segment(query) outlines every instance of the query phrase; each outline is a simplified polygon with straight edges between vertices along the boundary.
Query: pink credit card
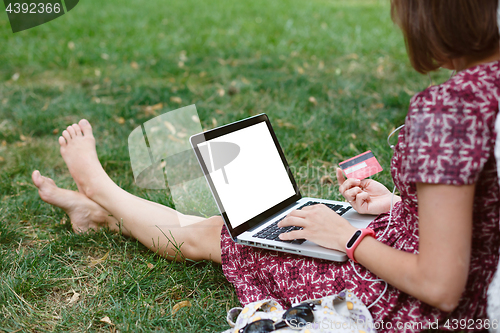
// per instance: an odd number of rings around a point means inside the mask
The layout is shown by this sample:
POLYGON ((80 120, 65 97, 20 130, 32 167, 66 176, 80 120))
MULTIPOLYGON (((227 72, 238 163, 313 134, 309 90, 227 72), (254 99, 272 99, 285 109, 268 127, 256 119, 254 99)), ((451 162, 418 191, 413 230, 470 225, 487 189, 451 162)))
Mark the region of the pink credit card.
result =
POLYGON ((363 179, 373 175, 383 170, 379 163, 371 151, 368 151, 340 163, 339 162, 339 166, 343 171, 347 178, 363 179))

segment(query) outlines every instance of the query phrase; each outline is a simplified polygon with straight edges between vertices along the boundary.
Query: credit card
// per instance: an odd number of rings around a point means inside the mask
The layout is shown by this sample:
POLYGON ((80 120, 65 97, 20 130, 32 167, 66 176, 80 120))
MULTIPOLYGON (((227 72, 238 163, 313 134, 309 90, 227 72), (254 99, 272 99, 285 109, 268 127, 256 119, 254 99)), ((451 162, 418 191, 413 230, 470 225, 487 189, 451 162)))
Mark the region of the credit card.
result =
POLYGON ((360 180, 371 176, 383 170, 379 163, 371 151, 368 151, 340 163, 339 162, 339 166, 343 171, 347 178, 355 178, 360 180))

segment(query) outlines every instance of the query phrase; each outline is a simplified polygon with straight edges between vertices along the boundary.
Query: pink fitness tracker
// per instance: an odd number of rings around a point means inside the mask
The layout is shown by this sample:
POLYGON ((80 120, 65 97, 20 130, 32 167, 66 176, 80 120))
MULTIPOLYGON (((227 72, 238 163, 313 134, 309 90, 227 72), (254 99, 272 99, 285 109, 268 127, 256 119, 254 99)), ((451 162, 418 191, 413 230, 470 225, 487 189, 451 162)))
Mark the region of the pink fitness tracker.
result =
POLYGON ((372 229, 368 228, 364 229, 360 229, 356 230, 356 231, 347 243, 346 246, 346 253, 348 257, 356 263, 358 262, 354 259, 354 251, 365 236, 370 236, 375 237, 375 233, 372 229))

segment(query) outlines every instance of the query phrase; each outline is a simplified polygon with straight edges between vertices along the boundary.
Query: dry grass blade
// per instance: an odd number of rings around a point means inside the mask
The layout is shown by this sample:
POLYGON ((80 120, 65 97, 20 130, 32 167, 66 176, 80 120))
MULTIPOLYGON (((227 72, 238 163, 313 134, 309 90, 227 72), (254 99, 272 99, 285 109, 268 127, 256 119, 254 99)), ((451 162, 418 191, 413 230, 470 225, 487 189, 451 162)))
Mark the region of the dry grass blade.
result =
POLYGON ((34 310, 32 306, 24 300, 24 298, 20 296, 7 284, 6 284, 7 286, 10 290, 18 299, 32 310, 34 310))
POLYGON ((73 290, 72 289, 73 294, 71 298, 69 300, 68 305, 71 306, 72 306, 78 302, 80 298, 80 294, 76 292, 73 290))
POLYGON ((106 316, 102 318, 101 317, 100 322, 106 323, 110 325, 113 325, 114 327, 114 324, 110 319, 108 316, 106 316))
POLYGON ((158 111, 162 109, 163 107, 163 103, 158 103, 151 106, 142 107, 146 115, 156 115, 156 111, 158 111))
POLYGON ((311 96, 312 97, 309 97, 308 101, 314 105, 316 106, 318 103, 315 97, 311 96))
POLYGON ((182 99, 179 97, 173 96, 175 97, 171 97, 170 100, 175 103, 180 104, 182 103, 182 99))
POLYGON ((175 135, 177 131, 176 130, 173 124, 167 121, 164 121, 164 124, 171 133, 175 135))
POLYGON ((321 177, 320 182, 321 185, 332 184, 334 184, 334 182, 330 176, 326 175, 325 175, 321 177))
POLYGON ((191 307, 191 305, 190 301, 185 300, 187 301, 182 301, 174 305, 171 312, 173 316, 174 315, 182 308, 185 307, 191 307))
POLYGON ((96 266, 96 265, 101 263, 104 262, 109 256, 109 252, 111 251, 108 251, 104 256, 98 259, 91 259, 90 262, 89 266, 92 267, 96 266))

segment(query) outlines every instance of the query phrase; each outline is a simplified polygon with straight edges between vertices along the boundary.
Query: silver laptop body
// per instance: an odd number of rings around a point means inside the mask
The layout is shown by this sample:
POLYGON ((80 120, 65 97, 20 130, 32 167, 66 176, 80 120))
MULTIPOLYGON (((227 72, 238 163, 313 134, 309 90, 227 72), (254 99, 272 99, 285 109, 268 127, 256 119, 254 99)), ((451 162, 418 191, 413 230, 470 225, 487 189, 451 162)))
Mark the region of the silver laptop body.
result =
POLYGON ((250 246, 297 254, 305 256, 341 262, 347 260, 346 253, 325 248, 310 241, 299 240, 292 242, 281 241, 265 230, 292 211, 312 202, 324 204, 336 211, 357 228, 365 228, 373 220, 375 216, 358 214, 348 203, 330 200, 302 197, 268 118, 265 113, 194 135, 189 139, 228 230, 235 242, 250 246))

